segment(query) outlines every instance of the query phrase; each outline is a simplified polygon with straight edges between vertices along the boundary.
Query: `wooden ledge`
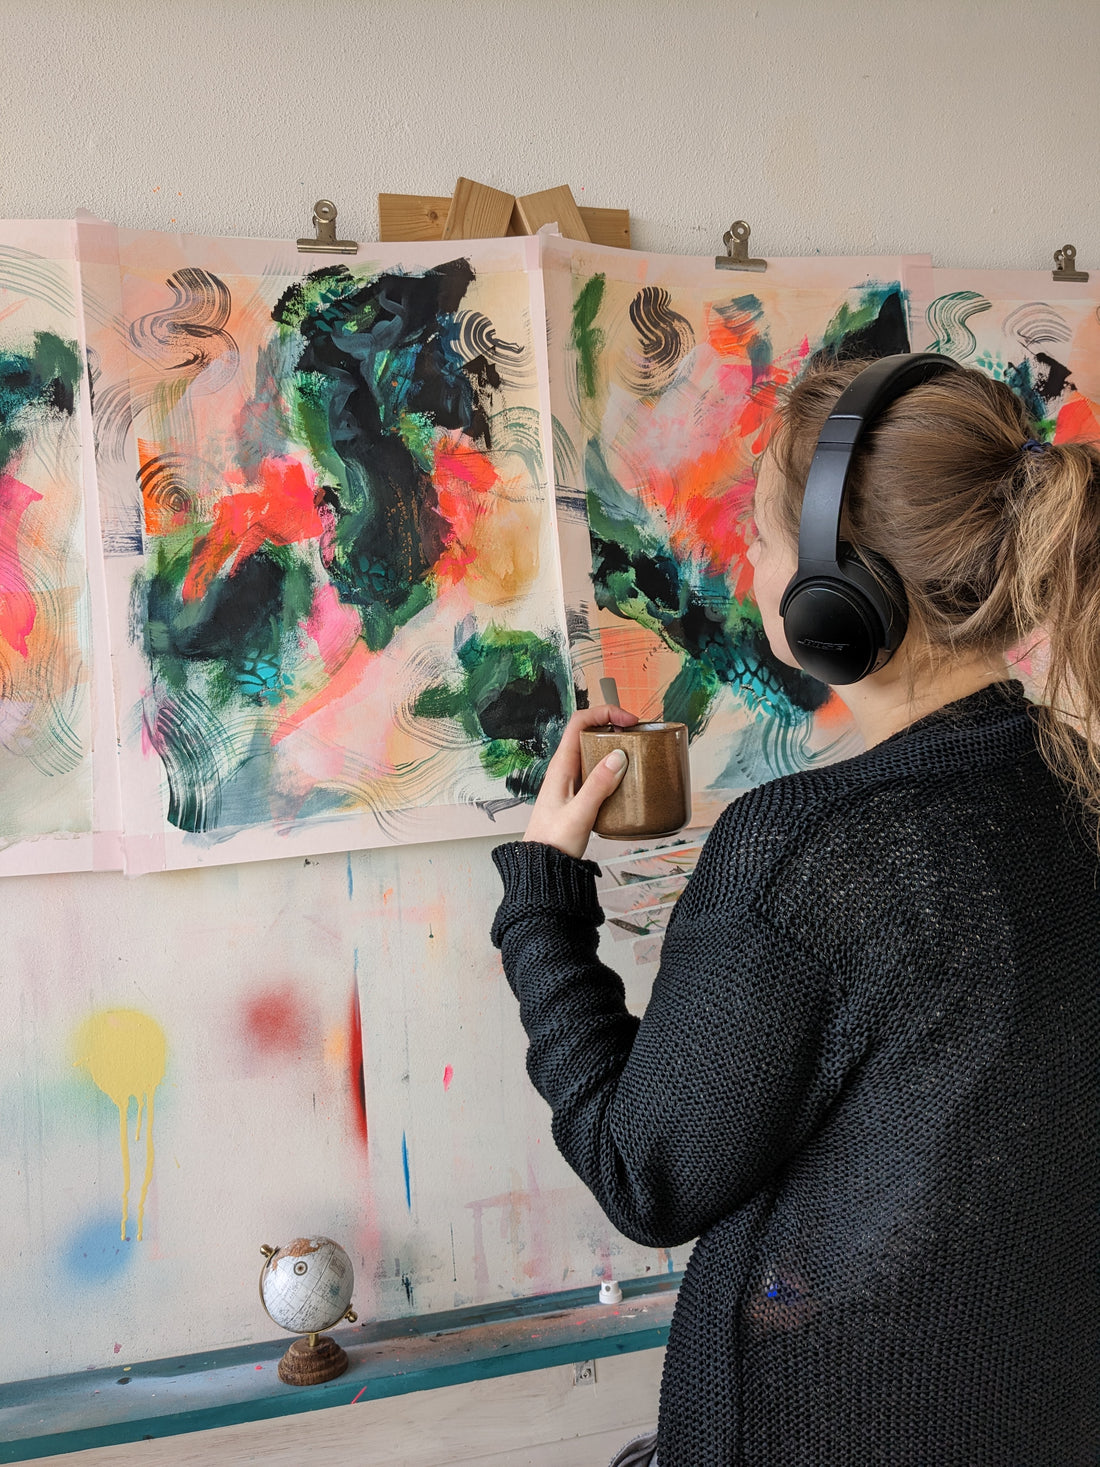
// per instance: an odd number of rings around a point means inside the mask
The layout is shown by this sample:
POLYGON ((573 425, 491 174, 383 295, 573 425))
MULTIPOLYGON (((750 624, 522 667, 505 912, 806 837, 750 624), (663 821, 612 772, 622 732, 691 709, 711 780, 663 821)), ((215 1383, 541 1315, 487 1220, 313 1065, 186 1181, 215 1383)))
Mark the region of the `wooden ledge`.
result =
POLYGON ((0 1385, 0 1464, 26 1461, 52 1454, 144 1440, 373 1399, 657 1347, 665 1345, 681 1275, 623 1281, 621 1305, 600 1304, 598 1286, 330 1331, 351 1358, 348 1371, 336 1380, 309 1387, 285 1386, 276 1375, 277 1365, 291 1338, 144 1363, 0 1385))

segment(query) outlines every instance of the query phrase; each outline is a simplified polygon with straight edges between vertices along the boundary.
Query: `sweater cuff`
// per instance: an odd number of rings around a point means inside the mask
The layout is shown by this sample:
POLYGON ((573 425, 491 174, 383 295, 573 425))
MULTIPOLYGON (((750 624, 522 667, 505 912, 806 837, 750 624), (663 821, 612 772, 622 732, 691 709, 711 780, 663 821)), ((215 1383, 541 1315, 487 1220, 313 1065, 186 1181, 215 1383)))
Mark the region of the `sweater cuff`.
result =
POLYGON ((533 911, 554 911, 597 926, 605 919, 596 894, 595 879, 601 872, 596 863, 567 855, 556 848, 537 842, 520 841, 498 846, 490 853, 504 883, 504 895, 492 927, 492 940, 499 948, 503 929, 509 919, 533 911))

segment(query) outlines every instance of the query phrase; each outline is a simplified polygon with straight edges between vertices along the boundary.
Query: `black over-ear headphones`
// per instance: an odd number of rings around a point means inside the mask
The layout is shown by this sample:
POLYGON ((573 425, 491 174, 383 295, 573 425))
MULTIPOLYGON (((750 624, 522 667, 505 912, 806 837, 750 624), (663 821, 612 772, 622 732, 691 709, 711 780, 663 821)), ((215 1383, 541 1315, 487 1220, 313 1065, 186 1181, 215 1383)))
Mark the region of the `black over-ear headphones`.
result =
POLYGON ((839 540, 842 509, 853 457, 865 432, 895 400, 918 385, 957 366, 951 358, 930 353, 888 355, 866 368, 843 392, 822 429, 807 478, 800 521, 797 569, 780 602, 786 639, 792 654, 808 673, 829 685, 851 684, 884 666, 899 646, 907 629, 908 603, 899 576, 884 558, 866 550, 861 553, 874 569, 870 570, 857 556, 852 546, 839 540))

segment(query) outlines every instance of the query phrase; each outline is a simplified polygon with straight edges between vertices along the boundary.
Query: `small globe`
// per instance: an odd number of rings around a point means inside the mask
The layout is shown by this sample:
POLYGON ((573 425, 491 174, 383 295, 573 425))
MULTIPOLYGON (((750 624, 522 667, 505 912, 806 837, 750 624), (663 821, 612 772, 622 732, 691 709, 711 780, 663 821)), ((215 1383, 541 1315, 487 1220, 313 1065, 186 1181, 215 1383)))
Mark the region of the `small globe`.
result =
POLYGON ((261 1299, 272 1320, 286 1330, 299 1333, 320 1332, 338 1323, 348 1312, 354 1285, 353 1265, 345 1249, 329 1238, 316 1236, 297 1239, 273 1252, 264 1264, 260 1278, 261 1299))

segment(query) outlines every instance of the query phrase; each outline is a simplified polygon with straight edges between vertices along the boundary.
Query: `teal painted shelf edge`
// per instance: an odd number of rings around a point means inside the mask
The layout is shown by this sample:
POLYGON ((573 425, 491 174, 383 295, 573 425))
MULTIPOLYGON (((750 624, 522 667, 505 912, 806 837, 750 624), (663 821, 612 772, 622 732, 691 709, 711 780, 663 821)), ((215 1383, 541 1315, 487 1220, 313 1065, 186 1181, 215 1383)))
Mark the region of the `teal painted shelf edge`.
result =
POLYGON ((600 1304, 596 1287, 367 1324, 360 1328, 332 1332, 352 1357, 349 1370, 337 1380, 311 1387, 288 1387, 278 1381, 275 1368, 290 1338, 136 1364, 129 1373, 133 1385, 160 1387, 159 1405, 126 1397, 135 1409, 123 1420, 111 1408, 119 1377, 118 1367, 0 1385, 0 1455, 0 1463, 23 1462, 50 1455, 147 1440, 398 1395, 664 1346, 681 1274, 622 1281, 623 1303, 615 1308, 600 1304), (96 1409, 111 1415, 93 1424, 65 1426, 60 1419, 87 1405, 106 1389, 107 1394, 96 1409), (24 1418, 18 1439, 7 1436, 4 1416, 16 1412, 39 1416, 35 1424, 24 1418), (263 1366, 263 1381, 240 1374, 263 1366))

